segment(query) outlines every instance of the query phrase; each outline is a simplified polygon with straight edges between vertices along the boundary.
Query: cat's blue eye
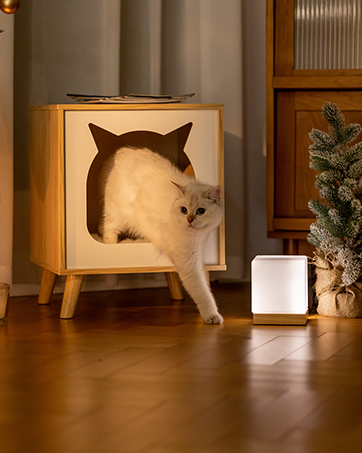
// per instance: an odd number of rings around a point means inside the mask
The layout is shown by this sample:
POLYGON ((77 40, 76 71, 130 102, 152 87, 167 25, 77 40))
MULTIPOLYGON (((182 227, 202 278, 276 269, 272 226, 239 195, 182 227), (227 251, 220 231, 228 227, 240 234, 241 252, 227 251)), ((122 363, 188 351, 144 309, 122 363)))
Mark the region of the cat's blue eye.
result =
POLYGON ((180 211, 183 215, 185 215, 189 212, 188 211, 186 207, 182 207, 181 206, 180 211))
POLYGON ((205 214, 205 208, 198 208, 196 212, 197 215, 201 215, 205 214))

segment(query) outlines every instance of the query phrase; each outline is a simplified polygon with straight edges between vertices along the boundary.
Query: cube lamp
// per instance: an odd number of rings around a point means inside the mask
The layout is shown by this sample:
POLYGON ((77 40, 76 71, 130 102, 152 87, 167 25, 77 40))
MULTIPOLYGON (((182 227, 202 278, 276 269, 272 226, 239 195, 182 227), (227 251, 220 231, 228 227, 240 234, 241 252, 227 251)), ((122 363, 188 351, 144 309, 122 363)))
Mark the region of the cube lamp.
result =
POLYGON ((252 302, 253 324, 304 325, 308 322, 308 262, 306 256, 296 255, 268 255, 264 256, 260 255, 255 257, 252 263, 251 275, 252 283, 252 302))

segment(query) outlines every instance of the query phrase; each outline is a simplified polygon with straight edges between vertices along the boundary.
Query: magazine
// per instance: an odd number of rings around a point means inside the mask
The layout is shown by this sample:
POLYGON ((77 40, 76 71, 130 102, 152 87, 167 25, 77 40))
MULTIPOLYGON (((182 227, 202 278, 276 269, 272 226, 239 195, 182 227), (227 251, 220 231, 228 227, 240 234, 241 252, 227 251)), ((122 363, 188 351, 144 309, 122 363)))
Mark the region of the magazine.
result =
POLYGON ((146 103, 144 104, 167 103, 177 103, 194 96, 195 93, 187 94, 175 96, 167 95, 154 95, 136 94, 132 94, 121 96, 111 96, 93 95, 71 94, 66 95, 80 103, 92 103, 90 104, 99 103, 105 104, 109 103, 112 104, 116 103, 127 104, 139 104, 146 103))

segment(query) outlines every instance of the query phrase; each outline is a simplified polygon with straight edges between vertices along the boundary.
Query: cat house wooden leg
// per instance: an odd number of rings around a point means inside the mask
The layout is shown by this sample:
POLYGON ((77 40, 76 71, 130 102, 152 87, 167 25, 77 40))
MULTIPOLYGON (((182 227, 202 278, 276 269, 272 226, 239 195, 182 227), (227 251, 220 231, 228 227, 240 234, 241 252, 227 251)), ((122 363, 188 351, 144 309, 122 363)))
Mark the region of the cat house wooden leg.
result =
POLYGON ((209 289, 211 285, 210 284, 210 275, 209 271, 205 270, 206 279, 209 287, 209 289))
POLYGON ((184 298, 181 283, 178 274, 175 272, 166 272, 165 274, 166 278, 169 288, 171 294, 171 298, 174 300, 183 300, 184 298))
POLYGON ((38 300, 38 304, 43 305, 50 304, 51 299, 56 280, 56 274, 47 269, 44 268, 43 271, 41 285, 38 300))
POLYGON ((70 319, 74 317, 74 314, 79 297, 82 284, 84 276, 82 275, 68 275, 66 281, 62 302, 60 317, 62 319, 70 319))

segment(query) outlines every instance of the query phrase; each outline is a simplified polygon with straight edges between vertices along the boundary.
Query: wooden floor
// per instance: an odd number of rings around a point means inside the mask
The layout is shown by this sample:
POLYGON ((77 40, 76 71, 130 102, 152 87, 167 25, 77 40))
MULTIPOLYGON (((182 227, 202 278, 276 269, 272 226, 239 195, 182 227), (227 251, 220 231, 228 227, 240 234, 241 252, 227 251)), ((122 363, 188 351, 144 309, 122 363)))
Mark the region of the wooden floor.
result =
POLYGON ((193 304, 189 299, 177 304, 170 301, 167 289, 138 290, 81 294, 74 320, 59 320, 60 296, 54 296, 51 306, 38 306, 35 298, 14 298, 10 300, 8 325, 0 328, 0 453, 235 453, 323 453, 362 452, 362 319, 349 320, 312 316, 307 325, 302 327, 253 326, 250 310, 250 289, 248 284, 213 286, 226 324, 219 326, 207 326, 203 324, 193 304))

